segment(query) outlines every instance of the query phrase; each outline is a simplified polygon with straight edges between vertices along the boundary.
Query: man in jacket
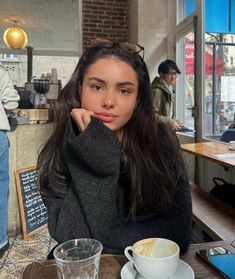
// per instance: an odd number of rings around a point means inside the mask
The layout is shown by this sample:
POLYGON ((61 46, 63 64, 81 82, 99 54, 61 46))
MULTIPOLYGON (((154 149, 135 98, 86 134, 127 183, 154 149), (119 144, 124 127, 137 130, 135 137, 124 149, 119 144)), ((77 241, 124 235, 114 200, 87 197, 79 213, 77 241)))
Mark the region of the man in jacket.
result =
POLYGON ((7 71, 1 64, 0 66, 0 257, 2 257, 4 253, 8 248, 9 244, 8 239, 8 200, 9 178, 9 171, 8 167, 9 155, 9 151, 8 140, 6 132, 10 130, 10 128, 6 112, 13 109, 17 108, 19 99, 20 99, 18 93, 14 88, 7 71))
POLYGON ((183 127, 183 126, 179 121, 175 119, 175 92, 173 86, 175 85, 176 81, 177 74, 181 73, 175 62, 171 60, 167 59, 160 64, 158 68, 159 77, 155 77, 152 83, 152 89, 154 105, 155 113, 157 118, 161 121, 169 124, 176 131, 183 127))

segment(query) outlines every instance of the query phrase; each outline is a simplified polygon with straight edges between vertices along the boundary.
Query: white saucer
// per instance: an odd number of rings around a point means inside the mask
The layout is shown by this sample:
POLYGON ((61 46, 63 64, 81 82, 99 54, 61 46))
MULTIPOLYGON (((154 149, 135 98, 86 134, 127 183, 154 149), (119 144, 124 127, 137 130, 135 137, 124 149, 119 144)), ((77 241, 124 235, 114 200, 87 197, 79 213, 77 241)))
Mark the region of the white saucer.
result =
MULTIPOLYGON (((170 279, 194 279, 195 277, 194 273, 191 267, 185 262, 181 260, 180 259, 179 265, 175 273, 170 279)), ((136 271, 133 266, 133 265, 129 260, 123 267, 121 271, 121 278, 124 279, 146 279, 140 275, 137 275, 136 277, 136 271)))
POLYGON ((228 145, 228 149, 232 151, 235 151, 235 147, 229 146, 228 145))

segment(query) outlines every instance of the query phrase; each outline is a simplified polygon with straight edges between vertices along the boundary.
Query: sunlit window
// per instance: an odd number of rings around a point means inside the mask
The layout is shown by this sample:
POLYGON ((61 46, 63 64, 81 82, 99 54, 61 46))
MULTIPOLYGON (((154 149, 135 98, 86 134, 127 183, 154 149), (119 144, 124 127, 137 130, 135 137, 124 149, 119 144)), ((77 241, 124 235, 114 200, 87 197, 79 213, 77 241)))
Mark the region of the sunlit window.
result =
POLYGON ((188 16, 192 14, 195 10, 195 0, 178 0, 177 4, 177 22, 178 24, 182 21, 188 16))
POLYGON ((232 35, 212 33, 205 34, 206 41, 205 52, 205 92, 204 96, 205 108, 204 116, 205 122, 205 138, 219 139, 222 134, 230 125, 234 123, 235 119, 235 67, 233 64, 233 58, 235 54, 235 44, 230 43, 232 35))
POLYGON ((184 126, 193 131, 194 129, 194 90, 195 86, 194 84, 195 80, 194 71, 195 66, 194 63, 195 58, 194 49, 194 33, 190 32, 177 41, 178 58, 177 62, 181 72, 177 79, 176 102, 177 106, 176 111, 177 118, 184 124, 184 126))
MULTIPOLYGON (((67 82, 75 68, 78 61, 78 57, 64 56, 44 56, 34 55, 33 58, 33 73, 32 80, 35 78, 40 78, 41 76, 45 76, 51 74, 51 68, 57 68, 58 78, 61 82, 63 87, 67 82)), ((2 54, 0 59, 0 63, 8 70, 9 74, 14 85, 20 87, 25 86, 25 82, 27 81, 27 55, 11 54, 2 54)))

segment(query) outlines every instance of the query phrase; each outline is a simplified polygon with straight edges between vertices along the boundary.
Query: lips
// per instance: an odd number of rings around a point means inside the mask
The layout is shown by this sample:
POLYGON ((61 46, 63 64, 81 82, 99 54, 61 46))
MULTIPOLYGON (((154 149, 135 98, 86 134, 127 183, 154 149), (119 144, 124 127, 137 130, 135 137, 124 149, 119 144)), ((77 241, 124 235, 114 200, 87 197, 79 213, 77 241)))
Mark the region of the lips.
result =
POLYGON ((109 123, 113 121, 114 121, 114 120, 117 116, 110 113, 95 113, 95 115, 98 119, 102 121, 102 122, 109 123))

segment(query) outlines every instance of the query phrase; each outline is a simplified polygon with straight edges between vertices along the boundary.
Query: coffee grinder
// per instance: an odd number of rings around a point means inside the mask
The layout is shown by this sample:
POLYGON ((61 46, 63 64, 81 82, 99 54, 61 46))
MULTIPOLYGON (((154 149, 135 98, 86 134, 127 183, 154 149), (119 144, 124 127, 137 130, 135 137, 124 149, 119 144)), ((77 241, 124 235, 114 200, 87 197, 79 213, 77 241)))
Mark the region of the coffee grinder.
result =
POLYGON ((50 80, 46 79, 34 79, 33 82, 34 90, 36 91, 34 99, 34 108, 43 108, 47 103, 47 98, 45 94, 48 93, 48 92, 50 88, 50 80))

